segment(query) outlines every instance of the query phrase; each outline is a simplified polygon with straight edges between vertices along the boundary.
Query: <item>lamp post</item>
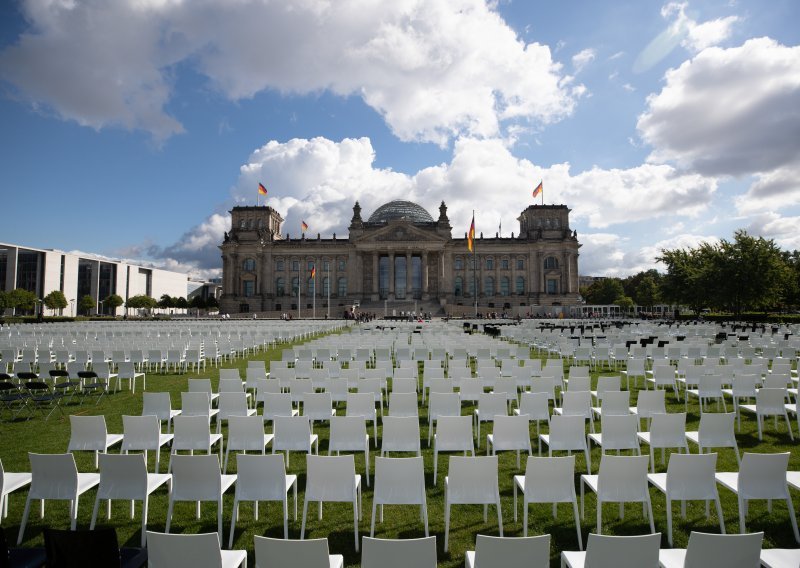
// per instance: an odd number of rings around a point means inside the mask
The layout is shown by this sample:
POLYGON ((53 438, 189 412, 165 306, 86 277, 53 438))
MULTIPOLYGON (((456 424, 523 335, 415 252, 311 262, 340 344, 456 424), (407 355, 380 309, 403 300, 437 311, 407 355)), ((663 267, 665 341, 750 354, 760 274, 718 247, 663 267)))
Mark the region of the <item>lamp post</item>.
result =
POLYGON ((75 299, 70 299, 69 302, 70 302, 71 316, 71 317, 75 317, 74 307, 75 303, 75 299))
POLYGON ((103 313, 103 305, 105 300, 99 300, 98 303, 98 315, 102 315, 103 313))

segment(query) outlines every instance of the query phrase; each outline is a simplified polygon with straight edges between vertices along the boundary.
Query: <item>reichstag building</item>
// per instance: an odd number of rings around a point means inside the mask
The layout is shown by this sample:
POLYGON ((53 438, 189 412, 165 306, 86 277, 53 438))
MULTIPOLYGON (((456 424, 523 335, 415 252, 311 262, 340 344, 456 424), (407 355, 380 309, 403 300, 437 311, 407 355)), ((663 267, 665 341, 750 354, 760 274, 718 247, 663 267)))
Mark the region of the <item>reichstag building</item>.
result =
POLYGON ((312 317, 312 308, 317 317, 341 317, 343 311, 355 306, 378 313, 425 312, 437 315, 473 315, 477 296, 478 311, 526 315, 556 311, 578 303, 578 239, 569 224, 569 208, 565 205, 531 205, 518 216, 519 231, 508 236, 475 234, 474 253, 469 252, 466 232, 454 238, 445 203, 441 203, 437 220, 419 204, 394 200, 379 207, 364 221, 359 203, 355 203, 348 236, 314 237, 303 234, 297 239, 282 234, 283 217, 269 206, 238 206, 231 209, 232 225, 220 246, 223 263, 223 292, 219 307, 226 313, 257 312, 297 314, 298 304, 303 317, 312 317))

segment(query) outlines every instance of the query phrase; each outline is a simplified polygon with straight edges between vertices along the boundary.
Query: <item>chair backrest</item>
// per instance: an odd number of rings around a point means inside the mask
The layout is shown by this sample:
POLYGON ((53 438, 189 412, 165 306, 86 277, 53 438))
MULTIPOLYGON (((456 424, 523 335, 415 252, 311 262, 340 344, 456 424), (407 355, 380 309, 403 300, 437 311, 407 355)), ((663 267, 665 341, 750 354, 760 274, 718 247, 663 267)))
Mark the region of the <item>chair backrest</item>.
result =
POLYGON ((158 450, 160 445, 160 422, 158 417, 154 415, 132 416, 122 415, 123 427, 123 435, 122 450, 158 450))
POLYGON ((188 392, 205 392, 211 394, 212 392, 212 388, 210 379, 204 378, 189 378, 188 381, 188 392))
POLYGON ((283 500, 286 496, 286 474, 283 456, 276 454, 259 455, 255 454, 238 454, 237 459, 237 469, 236 492, 239 499, 245 501, 254 501, 259 500, 270 501, 283 500))
POLYGON ((331 393, 327 392, 312 392, 304 394, 303 401, 303 414, 313 420, 327 420, 331 419, 332 403, 331 393))
POLYGON ((390 395, 389 404, 389 416, 418 416, 418 404, 416 392, 397 392, 393 391, 390 395))
POLYGON ((511 449, 514 450, 530 448, 530 435, 529 426, 530 416, 526 414, 510 416, 499 415, 495 417, 493 435, 493 447, 495 451, 511 449))
POLYGON ((392 381, 392 394, 399 393, 412 393, 416 394, 417 383, 417 379, 412 377, 404 378, 398 377, 396 373, 392 381))
POLYGON ((588 418, 591 414, 591 395, 590 391, 574 391, 568 390, 563 393, 562 408, 563 415, 576 415, 588 418))
POLYGON ((553 415, 550 424, 549 445, 552 450, 575 450, 586 448, 585 421, 583 416, 575 415, 553 415))
POLYGON ((222 559, 218 532, 201 534, 169 534, 147 531, 148 557, 148 568, 173 568, 178 567, 201 566, 205 568, 222 568, 222 559))
POLYGON ((787 393, 787 389, 784 387, 780 388, 763 388, 759 389, 756 395, 756 407, 758 414, 765 415, 782 415, 786 412, 784 404, 787 393))
MULTIPOLYGON (((630 415, 630 392, 617 390, 615 391, 605 391, 601 399, 600 404, 601 412, 602 416, 619 415, 630 415)), ((598 396, 600 395, 598 390, 598 396)))
POLYGON ((225 393, 233 393, 244 392, 245 383, 237 376, 232 378, 220 378, 218 386, 218 391, 220 394, 225 393))
POLYGON ((306 456, 307 462, 307 477, 305 493, 306 501, 352 501, 356 500, 355 477, 355 464, 353 455, 329 456, 319 456, 311 454, 306 456))
POLYGON ((210 421, 208 417, 199 415, 191 416, 180 415, 175 417, 173 423, 174 429, 173 450, 208 450, 211 442, 210 421))
POLYGON ((374 487, 374 502, 378 504, 424 504, 426 499, 423 457, 392 458, 376 457, 375 462, 374 487))
POLYGON ((71 453, 59 454, 38 454, 29 452, 32 478, 29 493, 30 498, 43 499, 64 499, 71 500, 76 498, 78 486, 78 473, 74 458, 71 453))
POLYGON ((183 416, 202 416, 209 417, 211 406, 210 397, 207 391, 196 391, 192 392, 181 392, 181 407, 183 416))
POLYGON ((590 533, 588 539, 584 567, 589 568, 659 568, 659 552, 661 533, 657 533, 638 536, 609 536, 590 533))
POLYGON ((219 413, 218 419, 225 418, 232 416, 246 416, 248 411, 247 400, 247 395, 241 391, 235 392, 220 392, 218 401, 219 413))
POLYGON ((495 416, 508 414, 507 398, 505 393, 484 393, 479 395, 478 406, 478 410, 481 421, 493 421, 495 416))
POLYGON ((496 537, 478 534, 476 540, 474 568, 492 568, 498 566, 505 568, 544 568, 549 566, 550 546, 551 535, 547 534, 529 537, 496 537))
POLYGON ((84 416, 74 415, 70 415, 70 420, 71 434, 69 444, 69 450, 97 450, 104 451, 106 448, 106 436, 107 432, 105 419, 104 415, 84 416))
POLYGON ((760 382, 760 376, 753 374, 741 374, 737 373, 733 378, 732 385, 732 391, 734 396, 755 396, 757 386, 760 382))
POLYGON ((700 396, 718 397, 722 397, 722 376, 717 374, 706 374, 699 377, 698 386, 698 392, 700 396))
POLYGON ((543 457, 529 456, 526 464, 525 481, 525 500, 529 502, 544 503, 571 502, 575 500, 575 489, 573 480, 575 471, 575 454, 562 457, 543 457))
POLYGON ((655 448, 672 448, 684 446, 686 442, 685 433, 687 413, 673 413, 653 414, 650 429, 650 445, 655 448))
POLYGON ((736 417, 736 413, 708 413, 702 412, 700 420, 698 438, 701 446, 706 447, 726 447, 735 445, 735 437, 734 426, 736 417))
POLYGON ((604 451, 611 449, 635 449, 639 447, 637 435, 638 425, 638 417, 632 414, 620 415, 607 415, 603 414, 601 422, 602 438, 602 445, 604 451))
POLYGON ((221 473, 218 456, 213 454, 207 455, 187 455, 175 454, 171 456, 172 477, 172 495, 175 500, 219 500, 221 492, 221 473))
POLYGON ((403 568, 411 566, 421 568, 437 568, 436 536, 422 538, 410 539, 380 539, 364 537, 362 541, 362 547, 361 568, 403 568))
POLYGON ((601 459, 598 481, 598 494, 600 499, 607 501, 644 501, 648 490, 647 474, 649 463, 649 456, 620 456, 609 454, 604 454, 601 459))
POLYGON ((113 499, 143 500, 147 494, 147 469, 143 454, 114 454, 100 453, 99 458, 99 470, 100 478, 98 492, 101 499, 113 495, 113 499))
POLYGON ((451 393, 434 392, 430 393, 428 413, 431 420, 436 419, 441 416, 459 416, 461 413, 461 403, 458 393, 451 393))
POLYGON ((86 530, 76 531, 45 528, 44 532, 45 548, 48 567, 59 568, 70 568, 74 566, 120 566, 120 551, 115 528, 100 528, 93 530, 86 530))
POLYGON ((638 392, 637 405, 637 412, 640 418, 651 418, 654 413, 666 413, 665 395, 665 391, 661 390, 641 390, 638 392))
POLYGON ((366 421, 360 416, 337 416, 331 418, 330 427, 329 450, 333 451, 348 450, 364 450, 368 442, 366 425, 366 421))
POLYGON ((311 434, 310 422, 308 416, 276 416, 274 420, 274 432, 273 447, 276 449, 303 450, 307 451, 310 447, 311 442, 310 438, 311 434))
POLYGON ((497 456, 480 456, 472 457, 450 456, 447 483, 448 500, 451 504, 460 503, 489 504, 496 503, 499 499, 498 470, 498 461, 497 456))
POLYGON ((438 451, 474 451, 474 445, 472 427, 472 420, 470 416, 439 416, 437 420, 437 425, 435 437, 435 446, 438 451))
POLYGON ((143 392, 143 406, 142 415, 156 415, 160 421, 167 421, 170 417, 171 405, 170 392, 143 392))
POLYGON ((590 378, 587 376, 570 376, 569 381, 567 387, 567 392, 584 391, 590 391, 590 378))
POLYGON ((684 564, 684 568, 705 568, 709 566, 723 566, 733 568, 747 568, 760 566, 760 556, 764 532, 745 534, 711 534, 692 531, 689 538, 684 564))
POLYGON ((788 497, 788 489, 786 477, 790 456, 789 452, 775 453, 753 453, 745 452, 742 458, 739 472, 738 483, 739 494, 742 499, 784 499, 788 497))
POLYGON ((329 568, 330 564, 327 538, 298 540, 268 538, 255 535, 254 540, 256 563, 256 568, 329 568))
POLYGON ((250 416, 240 415, 236 416, 232 415, 228 417, 228 433, 227 446, 229 449, 263 451, 264 449, 264 417, 256 415, 250 416))
POLYGON ((227 379, 236 379, 241 380, 240 372, 238 368, 222 368, 219 370, 220 374, 220 380, 227 379))
POLYGON ((374 394, 370 392, 362 392, 358 393, 348 393, 346 403, 346 416, 360 416, 364 418, 372 419, 376 419, 375 400, 374 394))
POLYGON ((420 431, 418 418, 413 416, 384 416, 383 422, 382 447, 383 451, 419 451, 421 447, 420 442, 420 431))
POLYGON ((264 404, 263 409, 263 415, 265 419, 272 420, 278 416, 291 416, 293 409, 291 397, 288 393, 275 393, 269 392, 263 399, 264 404))
POLYGON ((717 499, 717 494, 715 476, 717 457, 717 453, 697 454, 688 454, 672 453, 670 457, 667 470, 666 483, 667 492, 671 500, 696 500, 717 499))
POLYGON ((598 377, 596 390, 599 398, 602 398, 606 392, 610 392, 619 391, 621 388, 621 378, 618 374, 614 376, 604 376, 598 377))
POLYGON ((549 420, 550 415, 549 408, 549 402, 550 398, 547 392, 524 392, 521 397, 519 410, 520 414, 527 414, 531 420, 549 420))

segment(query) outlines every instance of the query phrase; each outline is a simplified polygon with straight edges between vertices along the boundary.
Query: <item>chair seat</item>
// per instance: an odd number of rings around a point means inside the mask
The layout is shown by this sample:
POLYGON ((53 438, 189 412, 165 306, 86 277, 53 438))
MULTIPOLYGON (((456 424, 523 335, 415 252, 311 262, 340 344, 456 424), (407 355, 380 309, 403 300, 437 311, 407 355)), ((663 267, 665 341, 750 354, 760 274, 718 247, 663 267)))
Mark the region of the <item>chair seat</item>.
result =
POLYGON ((643 443, 650 445, 650 432, 637 432, 637 438, 643 443))
POLYGON ((562 566, 566 566, 570 568, 583 568, 585 564, 586 556, 586 551, 562 551, 561 556, 562 566))
POLYGON ((697 431, 687 431, 685 434, 687 440, 699 445, 699 432, 697 431))
POLYGON ((599 479, 599 475, 595 474, 590 475, 586 474, 581 476, 581 482, 589 487, 593 492, 597 493, 599 479))
POLYGON ((765 568, 795 568, 800 565, 800 549, 776 549, 763 549, 760 555, 761 565, 765 568))
POLYGON ((734 492, 738 492, 738 484, 739 472, 716 472, 715 475, 715 480, 722 485, 727 488, 734 492))
POLYGON ((108 448, 122 442, 123 438, 123 434, 106 434, 106 444, 108 448))
POLYGON ((647 475, 648 482, 658 489, 660 491, 666 495, 667 473, 654 473, 647 475))
POLYGON ((222 568, 237 568, 242 565, 243 562, 246 562, 247 556, 247 551, 243 550, 221 550, 222 568))
POLYGON ((78 487, 77 494, 79 495, 98 485, 100 480, 100 473, 78 473, 78 487))
POLYGON ((222 474, 221 477, 221 492, 224 493, 236 482, 237 475, 233 474, 222 474))
POLYGON ((687 548, 673 548, 669 549, 659 549, 659 564, 660 568, 683 568, 685 561, 687 552, 687 548))
POLYGON ((2 494, 4 495, 30 484, 32 478, 32 474, 28 472, 3 472, 4 480, 2 488, 2 494))
POLYGON ((787 482, 789 486, 797 490, 800 490, 800 471, 787 471, 787 482))
POLYGON ((149 494, 156 490, 157 488, 166 483, 171 482, 172 476, 171 474, 167 474, 147 473, 147 493, 149 494))

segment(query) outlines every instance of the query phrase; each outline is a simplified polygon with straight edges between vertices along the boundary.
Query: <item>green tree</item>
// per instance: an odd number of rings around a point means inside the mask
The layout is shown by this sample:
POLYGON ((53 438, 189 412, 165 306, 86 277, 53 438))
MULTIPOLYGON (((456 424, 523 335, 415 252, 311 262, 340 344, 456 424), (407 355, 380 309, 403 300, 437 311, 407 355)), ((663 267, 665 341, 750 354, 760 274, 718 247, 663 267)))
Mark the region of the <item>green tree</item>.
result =
POLYGON ((78 307, 79 313, 86 315, 91 315, 92 310, 96 310, 96 303, 93 297, 89 295, 85 295, 79 299, 78 303, 78 307))
POLYGON ((175 299, 167 294, 163 294, 158 301, 157 307, 163 309, 167 309, 175 307, 175 299))
POLYGON ((219 305, 218 300, 212 296, 213 297, 208 297, 206 300, 206 308, 211 311, 218 309, 219 305))
POLYGON ((129 297, 125 304, 127 309, 153 309, 158 307, 158 302, 154 299, 146 295, 137 295, 129 297))
POLYGON ((629 313, 634 309, 635 304, 632 298, 628 296, 621 296, 614 300, 614 304, 620 307, 623 313, 629 313))
POLYGON ((111 314, 115 314, 117 308, 123 305, 124 301, 122 297, 116 294, 112 294, 107 297, 103 300, 103 305, 111 314))
POLYGON ((659 303, 660 299, 658 281, 649 274, 641 279, 634 293, 633 299, 637 305, 644 306, 652 306, 659 303))
POLYGON ((206 299, 199 295, 195 295, 197 296, 193 296, 189 302, 189 307, 197 309, 203 309, 207 308, 207 303, 206 299))
POLYGON ((625 295, 621 280, 617 278, 605 278, 596 281, 582 292, 584 298, 588 304, 603 305, 613 304, 615 300, 625 295))
POLYGON ((656 260, 666 266, 666 274, 661 278, 660 296, 669 303, 687 306, 698 315, 704 307, 713 304, 715 281, 714 271, 715 259, 714 246, 705 243, 696 249, 678 249, 670 250, 662 249, 661 254, 656 260))
POLYGON ((24 312, 31 312, 34 308, 36 304, 37 298, 36 294, 25 289, 20 288, 16 288, 6 293, 6 298, 7 308, 10 308, 24 312))
POLYGON ((185 297, 176 297, 174 303, 174 307, 177 308, 181 309, 185 309, 189 307, 189 303, 185 297))
POLYGON ((68 306, 68 302, 65 296, 62 291, 57 290, 52 291, 43 298, 44 305, 51 310, 60 310, 60 313, 63 313, 63 309, 68 306))

